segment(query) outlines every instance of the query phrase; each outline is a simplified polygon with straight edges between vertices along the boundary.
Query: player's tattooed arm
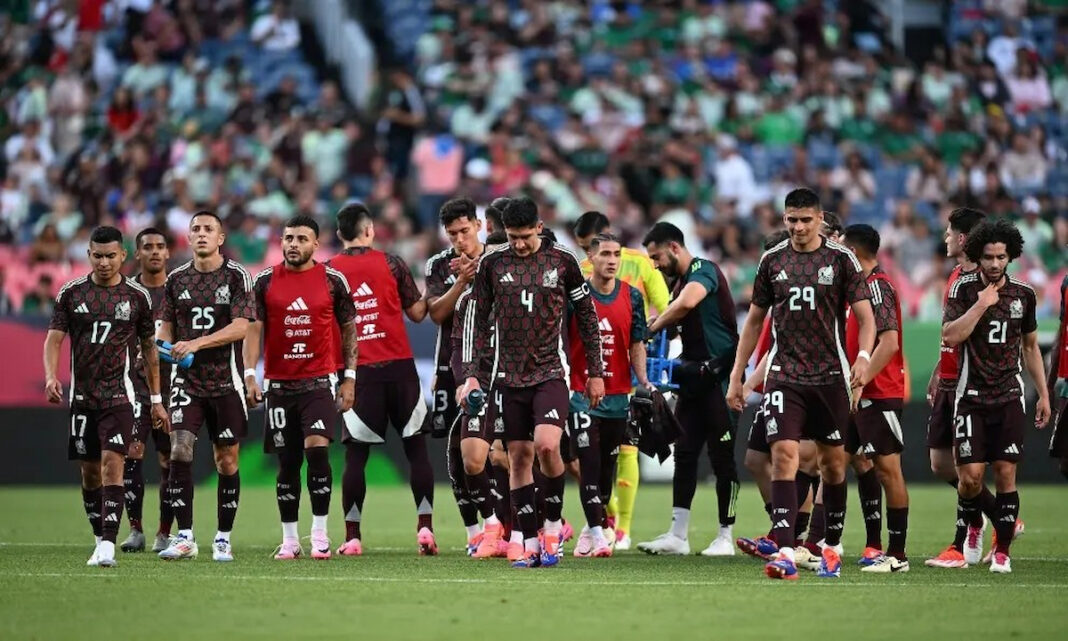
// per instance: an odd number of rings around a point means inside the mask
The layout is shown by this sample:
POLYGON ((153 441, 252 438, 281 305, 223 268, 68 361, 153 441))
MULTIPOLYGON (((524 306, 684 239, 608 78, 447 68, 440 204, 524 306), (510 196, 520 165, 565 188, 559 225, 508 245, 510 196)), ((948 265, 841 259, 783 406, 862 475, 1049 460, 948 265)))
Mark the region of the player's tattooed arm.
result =
POLYGON ((354 321, 349 321, 341 324, 340 328, 342 340, 342 346, 345 369, 356 369, 358 361, 358 353, 357 330, 354 321))
POLYGON ((46 396, 49 403, 58 404, 62 402, 63 392, 62 385, 56 375, 59 365, 60 351, 66 332, 56 329, 49 329, 44 344, 44 367, 46 383, 45 388, 46 396))

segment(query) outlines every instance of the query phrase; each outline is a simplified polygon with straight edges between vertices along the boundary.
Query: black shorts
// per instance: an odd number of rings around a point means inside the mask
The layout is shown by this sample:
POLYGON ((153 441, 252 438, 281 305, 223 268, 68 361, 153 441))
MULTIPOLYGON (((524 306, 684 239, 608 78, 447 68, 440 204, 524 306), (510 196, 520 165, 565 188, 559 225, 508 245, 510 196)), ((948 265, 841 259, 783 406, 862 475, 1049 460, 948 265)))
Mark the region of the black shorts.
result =
POLYGON ((963 398, 958 404, 954 427, 954 445, 957 465, 1003 461, 1017 463, 1021 457, 1026 429, 1026 418, 1022 400, 1014 400, 995 405, 983 405, 963 398))
POLYGON ((954 436, 953 425, 954 417, 955 391, 939 388, 935 393, 933 399, 927 427, 927 448, 932 449, 949 449, 953 448, 954 436))
POLYGON ((102 409, 79 408, 76 402, 70 409, 70 431, 68 443, 68 460, 99 461, 103 450, 113 451, 126 457, 129 443, 133 440, 134 421, 133 408, 131 404, 125 403, 102 409))
POLYGON ((429 428, 432 434, 438 437, 444 436, 446 432, 456 419, 460 409, 456 401, 456 393, 457 385, 450 370, 439 372, 435 377, 432 393, 433 405, 428 416, 430 424, 429 428))
POLYGON ((748 437, 747 444, 747 449, 770 455, 771 449, 767 440, 764 416, 762 407, 758 407, 754 414, 748 437))
POLYGON ((1050 442, 1049 451, 1050 457, 1060 459, 1068 459, 1068 399, 1062 398, 1054 398, 1053 401, 1055 409, 1054 416, 1057 420, 1052 426, 1052 432, 1050 442))
POLYGON ((243 393, 239 391, 230 391, 220 396, 204 397, 187 394, 177 383, 172 389, 170 407, 172 431, 183 430, 198 435, 202 426, 207 426, 209 437, 213 444, 223 446, 236 444, 248 434, 247 408, 243 393))
POLYGON ((150 434, 157 452, 169 456, 171 449, 170 435, 152 425, 151 406, 147 398, 139 399, 133 404, 134 428, 131 438, 133 442, 146 443, 150 434))
POLYGON ((418 378, 410 380, 357 383, 354 408, 342 414, 345 429, 342 434, 342 442, 352 441, 372 444, 385 442, 386 433, 391 425, 404 438, 409 438, 423 433, 424 421, 428 410, 418 378))
POLYGON ((337 411, 334 392, 330 389, 320 388, 301 393, 287 394, 269 393, 266 398, 265 409, 264 452, 271 453, 283 448, 295 447, 302 450, 307 437, 322 436, 333 442, 337 420, 337 411))
POLYGON ((532 441, 535 427, 539 425, 553 425, 564 430, 569 410, 569 393, 566 383, 560 379, 553 379, 527 387, 514 387, 500 386, 502 401, 505 433, 504 441, 532 441))
POLYGON ((782 440, 795 440, 811 439, 829 446, 844 445, 844 436, 849 426, 850 404, 848 391, 844 382, 824 385, 797 385, 785 383, 769 383, 765 392, 763 403, 766 437, 769 444, 782 440))
POLYGON ((903 399, 862 399, 856 413, 850 421, 850 434, 845 447, 850 454, 862 454, 867 457, 884 456, 901 453, 904 445, 901 418, 903 407, 903 399))
POLYGON ((625 428, 621 445, 636 448, 638 448, 640 444, 640 425, 632 416, 627 419, 626 429, 625 428))

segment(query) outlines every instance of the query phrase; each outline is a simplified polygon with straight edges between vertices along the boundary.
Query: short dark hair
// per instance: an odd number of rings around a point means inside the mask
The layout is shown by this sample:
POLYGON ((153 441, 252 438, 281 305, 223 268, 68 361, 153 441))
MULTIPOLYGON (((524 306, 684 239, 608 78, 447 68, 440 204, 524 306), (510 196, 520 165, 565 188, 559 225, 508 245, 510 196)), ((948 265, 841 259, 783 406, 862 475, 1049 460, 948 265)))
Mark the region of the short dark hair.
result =
POLYGON ((214 218, 221 228, 223 227, 223 222, 221 218, 214 212, 210 210, 202 209, 194 213, 190 219, 190 227, 195 218, 205 216, 209 217, 214 218))
POLYGON ((872 226, 865 224, 854 224, 846 228, 844 232, 847 245, 851 246, 866 258, 873 258, 878 254, 881 240, 878 231, 872 226))
POLYGON ((824 219, 823 224, 830 233, 835 233, 839 235, 843 234, 843 226, 840 218, 837 214, 827 211, 823 211, 824 219))
POLYGON ((519 229, 533 227, 538 223, 539 219, 538 209, 536 203, 530 197, 521 197, 511 200, 503 211, 502 216, 503 227, 507 229, 519 229))
POLYGON ((818 195, 810 189, 804 188, 798 188, 788 193, 785 199, 785 208, 803 209, 812 208, 822 211, 822 209, 818 195))
POLYGON ((336 215, 336 219, 338 231, 343 240, 348 241, 354 240, 363 230, 367 224, 373 223, 373 219, 370 211, 364 203, 349 203, 342 207, 336 215))
POLYGON ((319 226, 316 220, 310 216, 301 214, 294 216, 285 222, 284 228, 306 227, 311 229, 314 233, 315 237, 318 238, 320 231, 319 226))
POLYGON ((771 249, 789 238, 789 231, 784 229, 782 230, 778 230, 767 235, 764 240, 763 249, 766 251, 771 249))
POLYGON ((664 222, 658 222, 651 228, 642 241, 642 246, 647 246, 652 243, 659 245, 671 242, 676 242, 684 247, 684 237, 682 231, 676 226, 670 223, 664 222))
POLYGON ((488 236, 485 241, 487 245, 500 245, 508 242, 508 238, 503 229, 498 229, 488 236))
POLYGON ((573 233, 575 237, 585 237, 594 234, 598 234, 609 228, 610 224, 608 218, 603 213, 596 211, 587 211, 578 218, 573 228, 573 233))
POLYGON ((142 244, 142 241, 146 236, 155 235, 163 236, 164 242, 168 247, 172 242, 167 234, 155 227, 148 227, 138 232, 135 238, 135 247, 140 248, 142 244))
POLYGON ((1015 260, 1022 255, 1024 240, 1018 228, 1007 219, 1003 218, 985 220, 973 228, 968 235, 964 248, 965 254, 972 263, 979 263, 986 245, 993 243, 1004 243, 1010 260, 1015 260))
POLYGON ((602 243, 609 242, 618 244, 622 247, 623 243, 619 237, 609 232, 602 232, 595 234, 591 240, 590 249, 595 249, 602 243))
POLYGON ((952 229, 967 235, 980 223, 986 218, 986 213, 980 210, 967 207, 962 207, 953 210, 949 217, 949 224, 952 229))
POLYGON ((449 200, 441 207, 439 214, 440 221, 443 226, 447 226, 461 218, 466 218, 469 220, 477 220, 477 211, 475 203, 468 198, 462 197, 449 200))
POLYGON ((116 242, 121 245, 123 241, 123 237, 120 230, 112 226, 98 226, 92 232, 90 238, 90 243, 105 244, 116 242))
POLYGON ((551 228, 544 227, 540 235, 541 237, 554 243, 558 242, 555 232, 551 228))
POLYGON ((512 200, 510 197, 498 197, 492 201, 485 211, 485 216, 487 220, 493 223, 495 229, 503 229, 504 226, 502 217, 504 210, 512 200))

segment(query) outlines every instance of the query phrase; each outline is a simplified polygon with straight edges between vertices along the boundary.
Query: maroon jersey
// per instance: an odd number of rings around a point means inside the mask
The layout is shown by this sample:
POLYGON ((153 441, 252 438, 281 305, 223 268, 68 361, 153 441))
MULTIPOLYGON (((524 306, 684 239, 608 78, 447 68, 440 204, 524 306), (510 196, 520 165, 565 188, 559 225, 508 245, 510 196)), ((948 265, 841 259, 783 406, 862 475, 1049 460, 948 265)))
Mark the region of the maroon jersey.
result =
MULTIPOLYGON (((959 347, 949 347, 943 342, 940 347, 939 374, 939 384, 941 389, 952 391, 956 389, 959 364, 959 347)), ((948 280, 944 294, 943 309, 948 302, 949 291, 958 279, 967 272, 964 272, 961 265, 956 265, 952 271, 948 280)))
POLYGON ((1068 275, 1066 275, 1060 287, 1061 298, 1060 319, 1060 329, 1058 350, 1059 349, 1057 378, 1068 378, 1068 275))
MULTIPOLYGON (((591 377, 603 377, 603 366, 597 315, 586 283, 575 255, 556 243, 543 239, 539 251, 521 258, 507 245, 486 253, 480 260, 473 287, 475 313, 474 353, 482 354, 490 349, 491 313, 495 319, 497 342, 495 351, 498 366, 493 381, 511 387, 528 387, 554 379, 567 380, 567 366, 563 343, 564 324, 568 300, 573 305, 591 377)), ((478 376, 477 360, 464 364, 464 378, 478 376)))
MULTIPOLYGON (((256 319, 251 277, 242 265, 225 257, 222 266, 212 272, 199 272, 191 261, 175 269, 168 275, 160 317, 162 321, 171 323, 173 328, 173 342, 187 341, 211 334, 225 327, 237 318, 256 319)), ((191 368, 178 372, 178 378, 183 379, 184 389, 189 394, 202 397, 218 397, 233 391, 243 393, 242 340, 230 344, 198 351, 191 368)))
POLYGON ((271 393, 292 394, 318 389, 333 389, 329 374, 336 372, 334 336, 335 327, 354 321, 355 312, 347 280, 340 272, 323 264, 316 264, 310 269, 298 272, 286 269, 284 265, 269 267, 255 276, 253 288, 257 318, 263 321, 265 377, 265 390, 271 393))
POLYGON ((131 371, 135 362, 129 350, 130 343, 152 337, 154 329, 150 294, 142 287, 124 276, 117 285, 106 287, 95 284, 89 275, 68 282, 58 293, 49 328, 67 333, 70 337, 72 374, 70 394, 71 403, 85 409, 103 409, 134 402, 135 398, 131 371))
MULTIPOLYGON (((435 255, 427 261, 425 272, 426 296, 430 298, 443 296, 456 282, 456 275, 451 271, 450 264, 452 260, 459 257, 455 250, 451 248, 435 255)), ((440 325, 438 331, 435 352, 435 372, 439 375, 449 373, 452 351, 452 336, 455 319, 453 315, 449 315, 440 325)))
POLYGON ((483 389, 488 389, 492 384, 492 377, 496 367, 496 338, 495 323, 491 323, 490 348, 481 353, 475 352, 474 345, 475 315, 476 307, 471 304, 473 300, 472 291, 470 287, 458 297, 454 313, 455 317, 451 337, 451 370, 456 381, 461 384, 464 379, 464 369, 467 362, 476 361, 477 377, 483 389))
MULTIPOLYGON (((136 398, 139 402, 148 403, 149 399, 149 391, 143 365, 143 356, 141 352, 139 340, 135 339, 130 342, 131 353, 135 359, 135 365, 133 380, 136 398)), ((151 299, 155 333, 157 333, 162 322, 159 316, 165 290, 165 286, 151 287, 144 285, 139 274, 132 279, 148 292, 151 299)), ((160 382, 160 392, 164 399, 169 398, 169 391, 174 365, 159 358, 160 382)))
POLYGON ((774 347, 769 355, 767 381, 803 385, 826 385, 840 382, 846 385, 850 367, 844 348, 844 317, 846 306, 870 298, 871 294, 859 262, 849 249, 824 238, 820 247, 812 252, 797 252, 788 239, 762 255, 754 285, 752 303, 765 309, 771 308, 774 347))
MULTIPOLYGON (((1036 309, 1036 294, 1030 286, 1010 276, 999 292, 999 302, 987 309, 966 341, 961 344, 957 394, 957 402, 967 398, 969 402, 990 405, 1023 400, 1024 386, 1021 374, 1022 336, 1037 330, 1036 309)), ((973 306, 986 285, 978 271, 960 277, 951 288, 942 323, 949 323, 961 317, 973 306)))

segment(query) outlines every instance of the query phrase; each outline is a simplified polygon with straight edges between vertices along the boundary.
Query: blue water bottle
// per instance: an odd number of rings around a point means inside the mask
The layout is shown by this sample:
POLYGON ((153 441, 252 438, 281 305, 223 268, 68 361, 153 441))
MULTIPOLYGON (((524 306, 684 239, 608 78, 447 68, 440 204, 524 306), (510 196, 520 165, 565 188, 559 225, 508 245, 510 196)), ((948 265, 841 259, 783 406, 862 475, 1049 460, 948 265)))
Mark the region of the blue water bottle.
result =
POLYGON ((467 396, 467 401, 468 415, 472 416, 476 416, 481 413, 485 400, 485 393, 480 389, 474 389, 467 396))
POLYGON ((171 354, 172 344, 161 339, 156 339, 159 354, 162 359, 166 361, 177 365, 182 368, 187 369, 193 364, 194 358, 194 354, 188 354, 180 361, 176 361, 171 354))

